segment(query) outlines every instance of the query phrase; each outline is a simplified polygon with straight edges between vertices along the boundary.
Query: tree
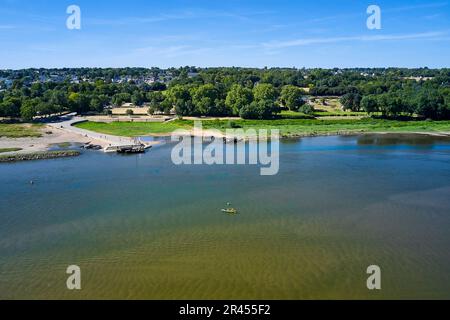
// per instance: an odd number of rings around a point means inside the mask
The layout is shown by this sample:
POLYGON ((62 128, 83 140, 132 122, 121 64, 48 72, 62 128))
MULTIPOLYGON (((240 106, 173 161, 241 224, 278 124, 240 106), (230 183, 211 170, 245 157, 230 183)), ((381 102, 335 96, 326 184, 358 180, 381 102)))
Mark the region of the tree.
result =
POLYGON ((378 100, 379 110, 382 112, 383 116, 395 116, 399 115, 402 111, 402 104, 400 99, 396 94, 392 93, 387 93, 379 96, 378 100))
POLYGON ((6 99, 1 103, 0 104, 0 116, 7 117, 19 117, 20 115, 20 110, 21 104, 20 100, 16 98, 11 97, 6 99))
POLYGON ((275 102, 277 98, 278 94, 276 90, 273 85, 264 83, 265 84, 259 84, 253 89, 254 99, 257 101, 267 100, 275 102))
POLYGON ((416 107, 416 113, 426 118, 435 119, 444 119, 448 114, 448 110, 446 107, 445 100, 444 96, 440 94, 435 90, 431 90, 423 89, 419 94, 417 98, 416 107))
POLYGON ((366 112, 370 114, 374 113, 379 111, 378 102, 378 100, 376 96, 372 95, 368 95, 368 96, 363 97, 361 101, 361 108, 366 112))
POLYGON ((314 107, 309 104, 303 104, 298 110, 298 112, 305 113, 303 114, 309 115, 313 115, 315 110, 314 111, 314 107))
POLYGON ((254 101, 249 105, 243 107, 240 112, 240 116, 245 119, 268 119, 273 118, 274 115, 279 112, 279 107, 276 102, 277 96, 277 90, 270 84, 263 84, 258 84, 253 90, 254 97, 254 101))
POLYGON ((201 115, 209 116, 213 116, 222 115, 224 110, 223 109, 224 104, 220 104, 219 97, 220 99, 219 92, 214 85, 210 84, 206 84, 194 89, 192 92, 192 101, 195 108, 195 112, 201 115))
POLYGON ((31 121, 36 116, 37 112, 37 106, 39 103, 39 99, 30 99, 25 101, 22 105, 20 109, 20 114, 22 119, 26 121, 31 121))
POLYGON ((149 102, 149 107, 153 109, 155 111, 162 111, 162 107, 161 104, 165 99, 165 98, 162 92, 158 91, 154 91, 156 92, 151 92, 147 93, 147 99, 149 102))
POLYGON ((165 109, 169 107, 175 107, 176 113, 179 115, 194 115, 194 107, 192 101, 191 93, 187 87, 182 85, 175 85, 169 89, 166 93, 166 99, 160 103, 165 104, 165 109))
POLYGON ((126 111, 126 115, 131 116, 135 113, 134 112, 132 109, 127 109, 126 111))
POLYGON ((90 110, 96 111, 98 112, 102 112, 109 102, 109 100, 108 96, 104 95, 97 95, 93 97, 90 102, 90 110))
POLYGON ((361 106, 360 105, 362 97, 359 93, 355 93, 351 92, 353 93, 348 93, 342 96, 340 100, 340 101, 343 106, 344 110, 350 110, 354 112, 360 111, 361 106))
MULTIPOLYGON (((90 103, 90 98, 86 94, 76 93, 71 93, 69 96, 68 101, 69 99, 70 110, 74 112, 83 113, 89 111, 90 103)), ((42 106, 38 108, 40 113, 41 112, 47 112, 47 108, 42 106)))
POLYGON ((136 91, 132 94, 131 99, 131 101, 134 105, 138 106, 142 106, 144 102, 144 98, 143 94, 138 91, 136 91))
POLYGON ((304 99, 303 98, 303 90, 295 86, 291 85, 287 85, 282 88, 280 99, 282 105, 292 111, 298 111, 300 107, 304 105, 305 103, 304 99))
POLYGON ((64 91, 60 90, 52 90, 54 91, 50 91, 50 97, 47 102, 51 105, 51 109, 56 112, 61 112, 67 109, 68 107, 68 102, 67 97, 64 91))
POLYGON ((233 84, 231 88, 227 95, 225 103, 226 106, 230 111, 233 115, 239 115, 240 110, 242 107, 247 106, 253 101, 253 94, 251 89, 245 88, 241 85, 237 84, 233 84))
POLYGON ((254 101, 249 105, 243 107, 240 112, 240 116, 244 119, 269 119, 273 118, 274 114, 279 113, 279 108, 275 103, 270 100, 262 100, 254 101))
POLYGON ((166 85, 164 83, 158 82, 154 82, 154 83, 150 85, 150 89, 153 91, 163 91, 167 89, 166 85))
POLYGON ((131 102, 131 95, 128 93, 117 93, 119 94, 115 94, 112 100, 112 103, 116 106, 121 106, 125 103, 127 103, 131 102))

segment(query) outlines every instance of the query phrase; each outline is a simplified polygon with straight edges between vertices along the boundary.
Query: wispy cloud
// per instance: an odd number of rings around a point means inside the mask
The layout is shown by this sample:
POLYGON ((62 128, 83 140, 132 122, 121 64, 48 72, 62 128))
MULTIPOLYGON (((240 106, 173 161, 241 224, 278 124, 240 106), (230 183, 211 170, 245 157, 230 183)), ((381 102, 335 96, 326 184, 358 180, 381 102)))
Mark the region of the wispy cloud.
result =
POLYGON ((247 13, 205 10, 193 9, 189 9, 180 12, 168 13, 161 13, 161 14, 149 17, 129 17, 114 19, 85 19, 87 24, 98 25, 120 26, 141 24, 145 24, 169 21, 174 20, 210 19, 219 18, 227 18, 245 21, 252 21, 252 17, 274 13, 271 11, 262 11, 247 13))
POLYGON ((368 41, 397 41, 408 40, 431 39, 435 40, 444 37, 448 35, 448 32, 426 32, 424 33, 420 33, 397 35, 365 35, 357 36, 335 37, 316 38, 300 39, 293 40, 287 41, 278 41, 263 43, 263 47, 270 49, 279 48, 283 48, 309 45, 334 43, 347 42, 357 41, 361 42, 368 41))
POLYGON ((15 27, 17 26, 9 25, 0 25, 0 30, 13 29, 17 28, 15 27))
POLYGON ((417 5, 413 5, 400 7, 387 9, 386 12, 402 12, 406 11, 422 9, 435 8, 441 8, 446 6, 450 3, 446 2, 440 2, 438 3, 429 3, 417 5))
POLYGON ((423 17, 423 19, 428 20, 433 20, 441 18, 444 15, 440 14, 433 14, 431 15, 427 15, 423 17))
MULTIPOLYGON (((389 8, 382 7, 383 13, 388 13, 403 12, 423 9, 427 9, 440 8, 448 6, 450 4, 447 2, 439 2, 437 3, 430 3, 415 5, 406 6, 389 8)), ((320 17, 314 18, 309 20, 309 22, 322 22, 338 20, 347 19, 358 17, 365 14, 365 12, 360 12, 356 13, 352 13, 342 14, 330 16, 320 17)))

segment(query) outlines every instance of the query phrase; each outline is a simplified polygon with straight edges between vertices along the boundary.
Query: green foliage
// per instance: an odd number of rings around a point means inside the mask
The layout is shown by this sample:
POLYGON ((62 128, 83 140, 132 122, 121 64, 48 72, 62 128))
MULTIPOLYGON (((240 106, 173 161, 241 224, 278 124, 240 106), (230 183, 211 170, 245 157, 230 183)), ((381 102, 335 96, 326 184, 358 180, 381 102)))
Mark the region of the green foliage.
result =
POLYGON ((305 103, 305 101, 303 97, 304 95, 304 91, 299 88, 292 85, 283 86, 280 97, 280 101, 284 107, 285 107, 292 111, 299 111, 299 110, 305 103))
POLYGON ((376 96, 372 95, 368 95, 368 96, 363 97, 360 104, 362 109, 369 114, 372 114, 378 112, 379 110, 378 100, 376 96))
POLYGON ((273 85, 265 83, 256 85, 253 91, 255 101, 259 101, 266 100, 276 102, 274 101, 278 98, 278 94, 276 90, 273 85))
POLYGON ((303 105, 299 107, 298 111, 306 115, 313 115, 315 110, 314 111, 314 107, 309 104, 303 104, 303 105))
POLYGON ((280 112, 279 107, 272 100, 264 99, 262 100, 255 100, 249 105, 243 107, 240 112, 240 116, 244 119, 269 119, 273 118, 275 114, 280 112))
POLYGON ((221 115, 220 104, 220 93, 214 85, 210 84, 206 84, 195 88, 192 91, 192 101, 195 108, 195 113, 203 116, 210 115, 221 115))
POLYGON ((54 69, 0 70, 0 77, 13 80, 13 84, 7 87, 5 81, 0 83, 0 117, 21 117, 27 121, 36 116, 46 116, 67 111, 83 113, 90 112, 102 113, 107 105, 121 106, 129 101, 140 107, 145 104, 155 112, 169 113, 174 107, 179 116, 223 116, 243 114, 252 117, 271 117, 276 114, 278 93, 280 93, 279 101, 283 107, 293 111, 300 110, 306 100, 302 88, 310 89, 307 94, 315 98, 329 96, 340 97, 345 109, 354 112, 363 110, 371 114, 381 113, 387 117, 410 115, 433 119, 450 119, 450 69, 357 68, 353 69, 302 69, 280 68, 265 69, 245 68, 207 68, 184 67, 165 70, 137 68, 107 69, 90 68, 70 69, 54 69), (141 81, 147 76, 155 79, 154 83, 148 84, 141 81), (66 80, 48 81, 55 74, 66 80), (199 73, 194 77, 188 77, 189 72, 199 73), (42 76, 48 77, 45 82, 41 81, 42 76), (263 106, 268 107, 266 111, 260 110, 263 106))
POLYGON ((225 103, 226 107, 230 110, 233 115, 239 115, 240 111, 243 107, 251 104, 253 100, 253 94, 252 89, 246 88, 239 84, 233 84, 231 88, 227 95, 225 103))
POLYGON ((30 100, 26 100, 22 105, 20 109, 20 114, 22 119, 29 121, 33 120, 33 118, 37 113, 37 107, 39 104, 39 100, 37 99, 34 99, 30 100))
POLYGON ((359 93, 347 93, 341 97, 340 101, 344 108, 344 110, 349 110, 355 112, 361 111, 360 110, 361 106, 360 105, 362 97, 359 93))

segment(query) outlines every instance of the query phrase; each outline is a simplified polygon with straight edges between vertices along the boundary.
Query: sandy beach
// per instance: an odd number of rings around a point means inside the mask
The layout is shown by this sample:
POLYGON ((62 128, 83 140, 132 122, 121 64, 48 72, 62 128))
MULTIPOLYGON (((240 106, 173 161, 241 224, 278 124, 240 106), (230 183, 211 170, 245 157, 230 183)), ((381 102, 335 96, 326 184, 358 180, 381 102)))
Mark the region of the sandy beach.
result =
POLYGON ((64 143, 91 143, 105 147, 108 145, 105 141, 94 139, 60 129, 48 126, 45 126, 40 129, 41 133, 41 137, 34 137, 14 138, 0 137, 0 148, 20 148, 20 151, 1 154, 8 154, 25 153, 45 151, 49 149, 52 145, 56 145, 64 143))

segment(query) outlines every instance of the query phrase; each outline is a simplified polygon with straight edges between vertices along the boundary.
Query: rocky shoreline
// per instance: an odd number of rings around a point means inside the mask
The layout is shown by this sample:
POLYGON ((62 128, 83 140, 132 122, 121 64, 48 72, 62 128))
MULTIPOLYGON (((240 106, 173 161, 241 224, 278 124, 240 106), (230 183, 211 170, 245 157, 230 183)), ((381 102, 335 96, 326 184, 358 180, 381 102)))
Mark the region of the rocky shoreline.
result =
POLYGON ((78 151, 69 150, 67 151, 48 151, 29 153, 18 154, 4 155, 0 155, 0 163, 9 162, 27 161, 36 160, 40 160, 60 158, 80 156, 78 155, 82 154, 78 151))

